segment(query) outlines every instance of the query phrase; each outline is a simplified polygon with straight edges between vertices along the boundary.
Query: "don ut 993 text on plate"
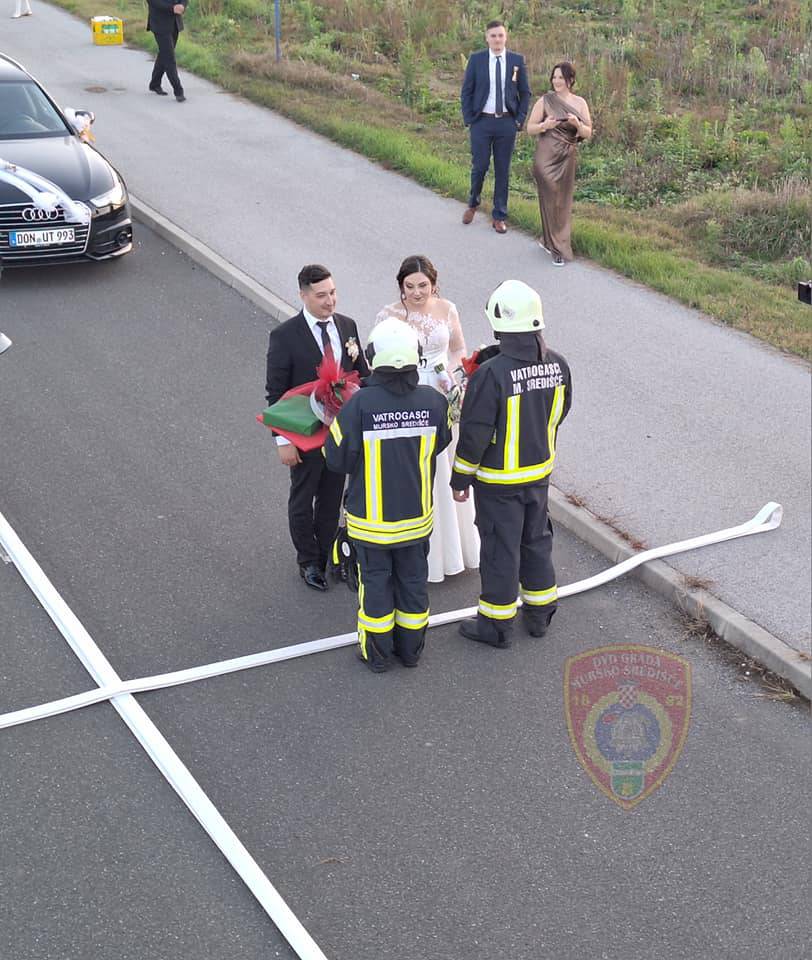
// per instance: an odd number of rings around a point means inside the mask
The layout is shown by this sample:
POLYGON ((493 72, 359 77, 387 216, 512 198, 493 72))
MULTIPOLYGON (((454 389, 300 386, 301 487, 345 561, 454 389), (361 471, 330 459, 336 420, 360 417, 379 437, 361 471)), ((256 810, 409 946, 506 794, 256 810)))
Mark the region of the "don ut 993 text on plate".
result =
POLYGON ((73 228, 58 228, 60 229, 23 231, 12 231, 9 235, 9 243, 11 247, 27 247, 48 246, 75 242, 75 232, 73 228))

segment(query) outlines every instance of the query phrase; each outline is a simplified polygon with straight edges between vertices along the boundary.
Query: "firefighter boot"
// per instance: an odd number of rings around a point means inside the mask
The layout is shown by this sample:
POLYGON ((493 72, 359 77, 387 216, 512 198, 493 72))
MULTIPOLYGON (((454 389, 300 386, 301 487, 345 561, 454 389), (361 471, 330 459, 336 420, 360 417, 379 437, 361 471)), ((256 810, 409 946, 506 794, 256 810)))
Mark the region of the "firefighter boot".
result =
POLYGON ((460 624, 459 629, 460 634, 467 639, 486 644, 498 649, 507 649, 512 645, 512 641, 508 633, 498 631, 495 627, 482 617, 465 618, 460 624))
POLYGON ((356 648, 356 656, 372 673, 380 673, 388 671, 389 667, 389 662, 382 658, 373 656, 367 659, 359 644, 356 648))
POLYGON ((553 605, 539 610, 534 610, 526 606, 522 608, 522 614, 525 628, 532 637, 539 638, 544 637, 548 630, 552 618, 556 611, 556 606, 553 605))

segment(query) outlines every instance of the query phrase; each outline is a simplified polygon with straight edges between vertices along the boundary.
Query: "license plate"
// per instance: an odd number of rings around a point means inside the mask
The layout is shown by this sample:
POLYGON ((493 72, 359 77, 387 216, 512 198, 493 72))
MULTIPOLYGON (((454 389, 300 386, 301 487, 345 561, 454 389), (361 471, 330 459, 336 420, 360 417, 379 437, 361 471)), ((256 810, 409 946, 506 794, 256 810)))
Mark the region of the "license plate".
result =
POLYGON ((65 244, 75 242, 75 232, 73 228, 59 228, 47 230, 13 231, 9 232, 9 247, 40 247, 65 244))

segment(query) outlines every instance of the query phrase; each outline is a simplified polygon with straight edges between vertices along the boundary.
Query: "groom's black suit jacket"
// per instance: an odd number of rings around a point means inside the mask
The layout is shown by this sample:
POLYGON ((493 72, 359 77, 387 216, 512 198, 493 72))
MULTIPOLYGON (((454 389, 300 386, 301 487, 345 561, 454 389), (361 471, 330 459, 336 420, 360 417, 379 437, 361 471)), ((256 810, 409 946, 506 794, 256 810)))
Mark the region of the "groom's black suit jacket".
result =
MULTIPOLYGON (((345 476, 328 470, 320 449, 301 454, 301 461, 290 469, 291 484, 288 502, 288 512, 291 537, 296 550, 297 560, 301 567, 314 563, 323 568, 334 540, 338 523, 345 476)), ((320 348, 301 311, 271 331, 267 355, 266 380, 266 396, 269 405, 273 404, 289 389, 314 380, 322 357, 320 348)), ((369 373, 355 322, 346 316, 334 313, 333 318, 337 328, 341 345, 341 367, 346 372, 357 371, 362 378, 369 373), (354 339, 359 351, 354 360, 348 354, 346 345, 354 339)))
MULTIPOLYGON (((311 331, 302 311, 281 324, 270 332, 266 370, 266 397, 268 405, 273 404, 289 389, 314 380, 317 368, 322 359, 322 353, 311 331)), ((369 372, 355 321, 348 317, 335 313, 333 317, 342 344, 341 365, 345 372, 357 371, 362 378, 368 376, 369 372), (353 362, 347 351, 347 345, 353 338, 358 348, 358 354, 353 362)))

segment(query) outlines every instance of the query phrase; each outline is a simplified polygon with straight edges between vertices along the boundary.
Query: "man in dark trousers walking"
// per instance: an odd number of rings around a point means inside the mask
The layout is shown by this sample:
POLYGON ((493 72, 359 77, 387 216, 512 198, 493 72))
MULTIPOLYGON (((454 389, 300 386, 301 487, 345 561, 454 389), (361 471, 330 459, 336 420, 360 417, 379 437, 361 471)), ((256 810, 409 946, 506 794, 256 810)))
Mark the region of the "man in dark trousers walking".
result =
POLYGON ((547 509, 549 479, 554 465, 558 427, 568 413, 571 402, 571 377, 565 358, 547 347, 540 333, 544 327, 540 296, 521 281, 507 280, 495 290, 488 301, 487 314, 500 346, 486 349, 490 355, 470 377, 464 398, 451 483, 455 501, 467 501, 471 483, 474 487, 477 524, 481 540, 480 568, 481 588, 477 617, 460 623, 460 632, 467 638, 499 648, 510 647, 519 591, 526 628, 532 636, 543 637, 557 606, 557 588, 552 558, 552 529, 547 509))
MULTIPOLYGON (((355 370, 363 378, 370 373, 360 347, 357 325, 351 318, 335 313, 337 298, 335 284, 329 270, 322 265, 311 264, 302 268, 298 276, 299 290, 304 309, 270 332, 266 369, 266 399, 269 407, 289 390, 316 379, 316 370, 329 350, 347 374, 355 370)), ((337 532, 344 477, 327 470, 321 448, 304 454, 282 437, 276 436, 276 443, 280 461, 290 469, 291 483, 288 504, 289 527, 302 578, 309 587, 323 591, 328 589, 325 573, 326 563, 337 532)))
POLYGON ((469 128, 472 160, 471 183, 468 206, 463 215, 463 223, 470 224, 480 203, 482 186, 493 156, 495 182, 492 217, 493 228, 500 234, 506 233, 510 165, 517 131, 523 126, 529 106, 530 90, 524 57, 506 49, 507 35, 503 21, 493 20, 486 26, 487 49, 476 52, 469 58, 461 91, 461 104, 464 123, 469 128))
POLYGON ((178 102, 184 102, 186 98, 178 74, 175 56, 175 48, 179 33, 183 28, 183 15, 186 9, 187 1, 179 2, 172 0, 148 0, 148 18, 146 29, 154 34, 158 50, 149 86, 150 91, 162 96, 168 95, 161 85, 164 73, 168 78, 178 102))

